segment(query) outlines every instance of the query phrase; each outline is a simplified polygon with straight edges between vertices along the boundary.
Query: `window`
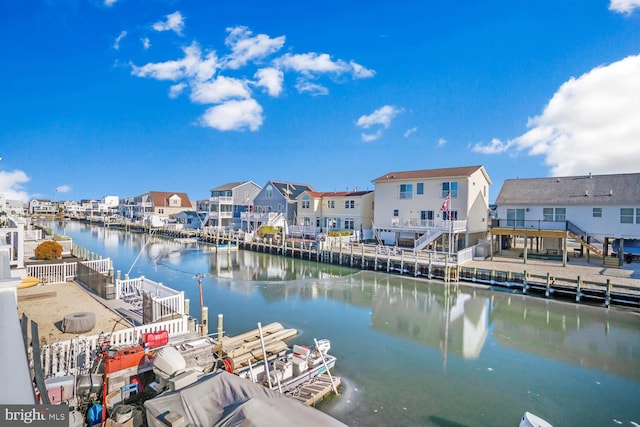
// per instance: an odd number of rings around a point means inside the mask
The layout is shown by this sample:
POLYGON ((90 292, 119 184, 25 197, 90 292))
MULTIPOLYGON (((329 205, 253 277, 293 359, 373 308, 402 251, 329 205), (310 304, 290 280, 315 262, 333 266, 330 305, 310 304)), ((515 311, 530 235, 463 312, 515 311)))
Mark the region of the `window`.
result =
POLYGON ((310 226, 311 224, 311 218, 307 217, 303 217, 303 225, 306 226, 310 226))
POLYGON ((602 216, 602 208, 593 208, 593 212, 592 216, 595 218, 601 218, 602 216))
POLYGON ((434 219, 434 211, 430 210, 428 211, 420 211, 420 220, 423 221, 430 221, 434 219))
POLYGON ((310 206, 310 201, 308 200, 303 200, 301 205, 303 209, 308 209, 310 206))
POLYGON ((417 183, 416 186, 417 186, 416 190, 416 194, 421 195, 425 194, 424 193, 424 183, 417 183))
POLYGON ((443 211, 442 213, 443 219, 448 220, 454 220, 454 221, 458 219, 457 211, 456 210, 453 210, 449 211, 443 211))
POLYGON ((566 208, 543 208, 543 221, 551 221, 562 222, 566 220, 566 208))
POLYGON ((524 223, 525 211, 524 209, 507 209, 507 227, 524 227, 524 223))
POLYGON ((399 211, 398 209, 394 209, 393 211, 393 215, 394 217, 398 217, 399 215, 399 211))
POLYGON ((399 198, 402 199, 411 199, 412 197, 412 192, 413 184, 401 184, 400 187, 400 191, 399 198))
POLYGON ((355 222, 354 219, 350 218, 345 218, 344 223, 344 229, 349 230, 353 230, 355 222))
POLYGON ((355 201, 353 200, 345 200, 345 209, 354 209, 355 205, 355 201))
POLYGON ((327 207, 331 209, 334 209, 335 207, 335 200, 328 200, 327 203, 327 207))
POLYGON ((268 198, 272 198, 273 196, 273 189, 272 185, 268 185, 265 190, 265 197, 268 198))
POLYGON ((318 217, 316 217, 316 227, 320 227, 321 225, 321 219, 318 217))
POLYGON ((452 199, 458 197, 458 182, 454 181, 450 182, 444 182, 442 183, 442 187, 441 198, 446 198, 448 194, 449 195, 450 195, 452 199))
POLYGON ((634 209, 632 208, 620 208, 620 223, 623 224, 633 224, 634 220, 634 209))

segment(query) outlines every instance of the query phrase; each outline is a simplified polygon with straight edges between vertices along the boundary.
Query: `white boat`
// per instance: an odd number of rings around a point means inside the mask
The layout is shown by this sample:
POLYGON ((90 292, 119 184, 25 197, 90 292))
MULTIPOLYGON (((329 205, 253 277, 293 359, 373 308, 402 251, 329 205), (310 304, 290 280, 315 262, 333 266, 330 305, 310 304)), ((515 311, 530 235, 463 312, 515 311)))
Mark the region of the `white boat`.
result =
POLYGON ((520 422, 519 427, 552 427, 552 425, 548 422, 542 418, 536 415, 529 412, 525 412, 520 422))
POLYGON ((292 390, 322 373, 327 371, 334 367, 336 362, 336 357, 328 354, 330 347, 330 340, 324 339, 317 341, 317 346, 311 347, 294 345, 292 349, 287 351, 282 355, 268 361, 266 372, 264 363, 259 363, 254 366, 250 365, 235 373, 239 376, 264 385, 269 388, 285 393, 292 390))

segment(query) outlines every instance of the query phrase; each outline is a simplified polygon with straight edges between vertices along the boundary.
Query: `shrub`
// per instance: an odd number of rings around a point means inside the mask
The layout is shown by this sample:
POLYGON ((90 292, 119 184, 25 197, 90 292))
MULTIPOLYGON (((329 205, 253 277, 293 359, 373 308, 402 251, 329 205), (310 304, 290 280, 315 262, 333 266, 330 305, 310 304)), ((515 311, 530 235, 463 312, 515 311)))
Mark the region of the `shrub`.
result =
POLYGON ((62 259, 62 246, 58 243, 54 241, 45 241, 39 245, 35 250, 35 257, 40 260, 45 260, 62 259))
POLYGON ((272 237, 281 233, 281 231, 280 227, 277 227, 265 225, 266 226, 261 226, 258 230, 257 234, 261 237, 272 237))
POLYGON ((330 237, 334 237, 349 236, 353 235, 351 231, 345 231, 347 230, 343 231, 330 231, 326 234, 330 237))

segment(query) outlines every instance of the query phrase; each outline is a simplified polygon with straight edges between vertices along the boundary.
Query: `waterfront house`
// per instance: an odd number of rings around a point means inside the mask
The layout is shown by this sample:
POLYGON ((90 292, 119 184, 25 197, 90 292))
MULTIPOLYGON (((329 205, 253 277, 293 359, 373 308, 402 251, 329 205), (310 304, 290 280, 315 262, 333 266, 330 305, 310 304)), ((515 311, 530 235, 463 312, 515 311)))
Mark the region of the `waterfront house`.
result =
POLYGON ((476 244, 487 237, 488 227, 489 187, 491 181, 483 165, 410 171, 389 172, 373 180, 375 187, 374 210, 374 232, 378 240, 386 244, 410 247, 418 251, 436 245, 453 252, 476 244))
POLYGON ((207 214, 203 212, 189 211, 183 211, 175 215, 176 222, 182 225, 182 228, 187 229, 201 229, 205 223, 207 214))
POLYGON ((374 191, 369 191, 317 192, 308 190, 301 193, 297 199, 297 216, 295 224, 291 229, 292 234, 313 239, 319 233, 327 233, 331 231, 350 231, 356 240, 372 239, 373 235, 373 217, 374 191))
POLYGON ((175 218, 175 215, 185 210, 194 210, 194 206, 186 193, 161 192, 157 191, 151 191, 141 195, 121 199, 119 208, 121 215, 125 218, 136 221, 140 221, 152 217, 162 218, 164 219, 175 218))
POLYGON ((57 213, 57 203, 51 201, 47 199, 32 199, 29 203, 29 210, 30 214, 35 215, 52 215, 57 213))
POLYGON ((288 226, 296 223, 297 209, 297 197, 305 191, 316 191, 313 187, 307 184, 270 180, 266 184, 258 193, 253 200, 253 204, 249 207, 249 211, 241 213, 242 229, 249 231, 255 231, 262 225, 266 225, 279 226, 284 228, 286 233, 288 233, 288 226))
POLYGON ((217 187, 210 190, 209 206, 208 215, 207 226, 214 227, 220 229, 237 229, 242 227, 241 222, 241 216, 242 212, 248 212, 253 204, 254 198, 258 195, 262 188, 252 181, 241 181, 228 183, 217 187))
POLYGON ((640 240, 640 173, 596 175, 519 179, 510 179, 505 181, 496 200, 498 219, 494 221, 491 233, 500 250, 508 245, 508 239, 517 236, 526 236, 528 249, 535 253, 564 255, 563 259, 566 263, 567 239, 574 239, 580 246, 574 255, 593 254, 606 257, 612 248, 622 246, 617 259, 613 260, 615 265, 621 265, 625 242, 629 249, 640 240))

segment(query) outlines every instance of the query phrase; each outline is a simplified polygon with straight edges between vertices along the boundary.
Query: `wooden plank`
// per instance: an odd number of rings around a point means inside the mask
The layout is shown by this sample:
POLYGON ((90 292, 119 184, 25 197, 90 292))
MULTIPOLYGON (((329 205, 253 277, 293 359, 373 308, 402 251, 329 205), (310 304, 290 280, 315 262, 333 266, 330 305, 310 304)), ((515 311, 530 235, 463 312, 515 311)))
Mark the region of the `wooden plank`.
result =
POLYGON ((56 297, 57 293, 56 291, 53 291, 49 292, 44 292, 35 294, 23 295, 19 295, 17 299, 18 302, 29 300, 42 299, 56 297))
POLYGON ((36 385, 40 393, 40 397, 42 401, 42 404, 47 405, 51 404, 45 385, 41 361, 40 345, 39 341, 38 324, 31 319, 32 352, 34 373, 36 385))

